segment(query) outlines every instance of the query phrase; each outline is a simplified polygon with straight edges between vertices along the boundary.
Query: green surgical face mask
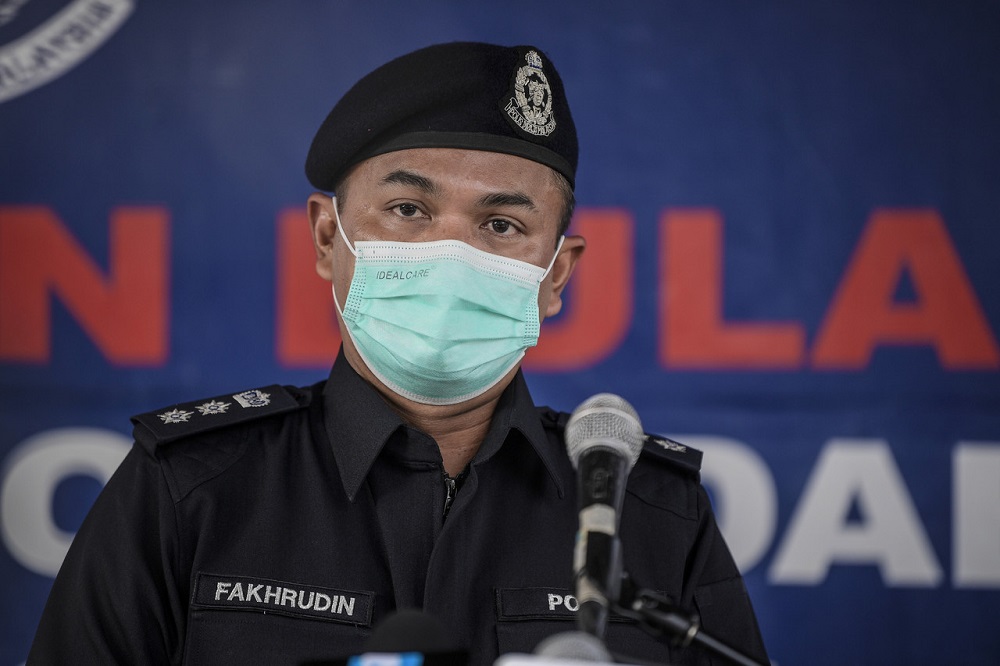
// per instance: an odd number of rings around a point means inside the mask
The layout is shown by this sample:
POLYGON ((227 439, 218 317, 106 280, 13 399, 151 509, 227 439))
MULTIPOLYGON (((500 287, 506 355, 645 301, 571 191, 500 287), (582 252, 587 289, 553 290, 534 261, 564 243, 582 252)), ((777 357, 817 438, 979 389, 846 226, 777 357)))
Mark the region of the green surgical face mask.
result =
POLYGON ((439 405, 455 404, 483 394, 503 378, 539 340, 538 291, 562 246, 562 237, 548 268, 484 252, 455 239, 420 243, 377 241, 358 241, 353 247, 344 234, 335 199, 333 205, 341 237, 356 258, 350 290, 342 308, 334 289, 333 298, 356 349, 373 374, 392 391, 415 402, 439 405))

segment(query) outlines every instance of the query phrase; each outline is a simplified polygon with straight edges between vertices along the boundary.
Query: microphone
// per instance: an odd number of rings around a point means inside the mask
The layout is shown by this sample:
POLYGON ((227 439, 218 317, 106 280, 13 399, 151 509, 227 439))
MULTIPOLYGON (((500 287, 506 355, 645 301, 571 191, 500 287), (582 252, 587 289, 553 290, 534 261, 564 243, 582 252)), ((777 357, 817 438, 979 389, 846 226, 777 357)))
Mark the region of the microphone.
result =
POLYGON ((633 407, 621 397, 608 393, 602 393, 589 398, 578 406, 567 423, 565 433, 567 452, 577 473, 579 508, 579 526, 574 557, 574 572, 579 609, 577 625, 581 631, 603 639, 608 619, 610 603, 617 602, 620 592, 622 572, 621 545, 617 533, 627 477, 639 456, 643 445, 644 435, 638 415, 633 407))
POLYGON ((502 656, 495 662, 493 666, 612 666, 614 659, 601 640, 593 635, 577 631, 568 631, 549 636, 538 644, 532 654, 510 653, 502 656))
POLYGON ((610 653, 601 640, 590 634, 576 631, 555 634, 543 640, 536 646, 534 654, 551 659, 572 660, 580 662, 597 662, 610 664, 614 661, 610 653))

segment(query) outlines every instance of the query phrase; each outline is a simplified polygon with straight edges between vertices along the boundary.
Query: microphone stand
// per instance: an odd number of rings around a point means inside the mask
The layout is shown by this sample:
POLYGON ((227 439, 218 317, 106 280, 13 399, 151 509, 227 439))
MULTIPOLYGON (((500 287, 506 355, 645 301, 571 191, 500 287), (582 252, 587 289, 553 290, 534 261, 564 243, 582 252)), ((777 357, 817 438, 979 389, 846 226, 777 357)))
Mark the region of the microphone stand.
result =
POLYGON ((622 593, 623 598, 621 602, 614 604, 614 610, 627 617, 638 620, 643 629, 655 637, 669 636, 673 645, 687 647, 693 643, 697 643, 714 654, 740 666, 769 666, 753 659, 733 647, 701 630, 700 622, 697 616, 683 611, 661 595, 648 589, 637 589, 626 573, 623 577, 622 593))
POLYGON ((616 536, 598 532, 586 532, 586 538, 579 543, 584 549, 581 554, 585 565, 578 573, 576 579, 576 591, 579 607, 577 614, 577 625, 580 631, 590 634, 603 641, 605 634, 611 608, 620 596, 622 583, 625 579, 622 570, 622 551, 620 539, 616 536))

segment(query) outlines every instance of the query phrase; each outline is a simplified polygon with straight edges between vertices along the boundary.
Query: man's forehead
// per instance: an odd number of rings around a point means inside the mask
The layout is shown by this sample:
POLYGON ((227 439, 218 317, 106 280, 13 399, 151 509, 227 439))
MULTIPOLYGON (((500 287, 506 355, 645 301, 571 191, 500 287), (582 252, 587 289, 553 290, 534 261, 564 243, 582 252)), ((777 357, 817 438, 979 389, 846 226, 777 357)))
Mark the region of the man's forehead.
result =
POLYGON ((550 167, 517 156, 486 151, 444 148, 422 148, 391 152, 367 159, 351 172, 349 180, 361 179, 374 186, 410 186, 432 193, 442 193, 451 186, 467 186, 490 190, 518 190, 538 192, 554 188, 556 175, 550 167))

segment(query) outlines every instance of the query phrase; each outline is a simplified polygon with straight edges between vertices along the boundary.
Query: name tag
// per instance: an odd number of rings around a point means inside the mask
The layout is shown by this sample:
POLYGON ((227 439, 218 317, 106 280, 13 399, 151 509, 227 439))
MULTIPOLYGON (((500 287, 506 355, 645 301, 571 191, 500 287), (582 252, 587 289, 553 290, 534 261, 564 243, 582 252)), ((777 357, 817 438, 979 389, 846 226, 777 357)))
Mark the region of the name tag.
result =
POLYGON ((192 607, 265 612, 365 626, 370 626, 374 604, 374 593, 340 590, 303 584, 240 576, 229 576, 198 573, 193 594, 192 607))
MULTIPOLYGON (((545 620, 575 620, 580 607, 574 590, 558 588, 508 588, 496 590, 497 612, 497 621, 545 620)), ((622 622, 629 622, 634 620, 613 612, 609 616, 609 621, 622 622)))
POLYGON ((519 588, 517 589, 500 589, 496 590, 498 619, 502 621, 530 620, 535 619, 557 619, 574 620, 579 609, 579 604, 572 590, 555 588, 519 588))

